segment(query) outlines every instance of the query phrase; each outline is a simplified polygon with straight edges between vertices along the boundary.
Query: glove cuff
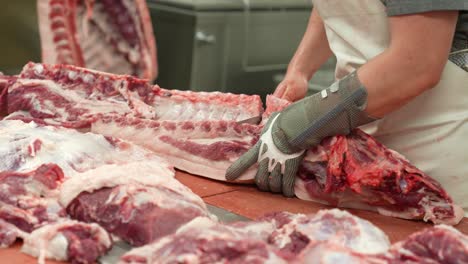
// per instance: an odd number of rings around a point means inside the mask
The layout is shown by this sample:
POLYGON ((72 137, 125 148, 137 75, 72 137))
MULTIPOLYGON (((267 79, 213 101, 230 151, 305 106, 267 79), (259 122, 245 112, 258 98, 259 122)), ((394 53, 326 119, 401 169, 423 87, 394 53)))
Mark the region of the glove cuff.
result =
POLYGON ((360 81, 355 71, 344 78, 336 82, 326 89, 309 97, 307 97, 293 104, 283 111, 276 124, 284 134, 290 146, 295 149, 299 148, 303 149, 315 146, 319 144, 323 138, 340 134, 346 134, 350 133, 352 129, 376 120, 376 118, 370 117, 365 111, 367 104, 367 90, 360 81))

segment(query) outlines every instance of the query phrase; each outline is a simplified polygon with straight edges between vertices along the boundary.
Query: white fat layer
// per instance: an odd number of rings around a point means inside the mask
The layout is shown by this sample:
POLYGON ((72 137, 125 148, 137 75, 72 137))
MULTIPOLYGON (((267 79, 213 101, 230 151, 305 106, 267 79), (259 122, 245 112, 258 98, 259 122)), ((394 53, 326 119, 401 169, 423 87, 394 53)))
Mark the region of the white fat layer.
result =
MULTIPOLYGON (((91 192, 106 187, 112 187, 121 185, 125 185, 127 189, 134 185, 139 185, 151 187, 163 187, 173 191, 182 195, 190 201, 198 204, 201 208, 205 208, 204 202, 196 195, 174 178, 174 171, 168 164, 161 159, 155 159, 146 161, 129 163, 118 165, 114 164, 101 166, 101 167, 82 173, 76 177, 67 180, 61 187, 60 202, 65 207, 83 191, 91 192)), ((146 202, 149 196, 142 195, 136 197, 136 202, 141 203, 146 202)), ((157 199, 154 197, 161 197, 158 200, 165 198, 149 190, 149 195, 151 195, 151 199, 157 199)))
POLYGON ((274 237, 275 243, 278 247, 282 248, 291 242, 290 234, 296 231, 309 237, 313 240, 320 241, 326 241, 331 240, 354 251, 362 253, 381 253, 387 251, 390 246, 390 241, 383 231, 379 229, 367 221, 359 218, 345 211, 337 209, 321 210, 310 219, 306 216, 293 218, 291 222, 285 225, 277 231, 278 234, 274 237), (336 230, 329 230, 326 220, 320 220, 326 215, 330 215, 331 213, 335 219, 342 219, 342 227, 345 231, 340 233, 336 230), (349 236, 356 232, 359 234, 355 236, 349 236))
POLYGON ((21 251, 25 253, 39 258, 38 261, 40 264, 45 263, 45 259, 50 259, 62 261, 67 261, 68 259, 67 251, 68 247, 68 240, 59 230, 68 226, 80 225, 88 227, 92 229, 92 233, 94 233, 97 240, 105 246, 110 247, 112 243, 110 237, 103 228, 96 224, 87 224, 72 220, 63 220, 63 221, 47 225, 33 231, 24 241, 21 251))
POLYGON ((55 259, 63 260, 67 260, 68 256, 67 252, 68 244, 67 238, 61 234, 58 234, 48 242, 48 256, 50 259, 50 256, 54 256, 55 259))
POLYGON ((136 146, 128 144, 127 149, 120 149, 111 145, 104 137, 105 136, 89 133, 80 133, 74 130, 44 126, 39 126, 34 123, 25 123, 21 121, 13 120, 4 120, 0 122, 0 153, 5 155, 0 161, 0 171, 11 170, 13 169, 19 172, 31 171, 43 164, 50 163, 55 163, 63 170, 66 177, 74 176, 77 172, 82 172, 99 166, 108 163, 128 162, 138 160, 146 160, 149 156, 156 157, 148 151, 136 146), (29 148, 36 139, 42 142, 40 149, 35 151, 33 156, 29 155, 28 146, 29 148))

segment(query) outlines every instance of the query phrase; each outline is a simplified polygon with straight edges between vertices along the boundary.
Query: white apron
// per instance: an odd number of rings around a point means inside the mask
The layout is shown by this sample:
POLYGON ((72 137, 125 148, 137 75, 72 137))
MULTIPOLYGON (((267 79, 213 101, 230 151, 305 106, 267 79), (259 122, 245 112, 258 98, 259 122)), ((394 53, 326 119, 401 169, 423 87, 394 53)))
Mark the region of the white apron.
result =
MULTIPOLYGON (((437 86, 425 92, 398 110, 375 122, 363 127, 365 131, 374 136, 386 146, 399 152, 409 159, 413 164, 441 183, 457 204, 461 205, 465 211, 464 215, 468 217, 468 73, 448 60, 443 73, 442 78, 437 86)), ((331 48, 337 59, 336 78, 340 79, 358 68, 374 57, 382 52, 388 47, 390 39, 388 18, 384 6, 380 0, 312 0, 316 9, 324 21, 327 37, 331 48)))

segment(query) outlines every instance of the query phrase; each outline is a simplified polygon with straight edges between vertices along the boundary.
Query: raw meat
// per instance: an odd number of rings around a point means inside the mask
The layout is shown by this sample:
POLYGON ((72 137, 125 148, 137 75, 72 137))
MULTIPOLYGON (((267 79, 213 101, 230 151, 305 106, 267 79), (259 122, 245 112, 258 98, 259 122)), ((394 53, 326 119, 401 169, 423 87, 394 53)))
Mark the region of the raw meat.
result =
POLYGON ((387 251, 390 247, 390 243, 387 236, 379 229, 367 221, 354 216, 347 212, 336 209, 330 210, 322 210, 313 215, 294 215, 287 217, 291 220, 273 232, 269 238, 269 242, 282 250, 283 254, 287 254, 295 256, 311 243, 319 241, 333 241, 333 243, 338 244, 356 252, 367 253, 379 253, 387 251))
POLYGON ((63 172, 65 177, 70 177, 78 172, 82 172, 107 164, 123 163, 127 162, 143 160, 155 160, 160 163, 165 162, 153 153, 142 148, 129 143, 125 141, 99 135, 88 133, 80 133, 74 130, 48 126, 39 125, 35 123, 26 123, 16 120, 4 120, 0 122, 0 172, 14 171, 19 172, 25 172, 33 170, 44 164, 53 163, 57 165, 63 172))
POLYGON ((400 263, 413 261, 415 263, 468 263, 468 237, 452 227, 444 225, 441 225, 430 228, 428 228, 412 235, 403 241, 395 244, 388 253, 384 254, 384 257, 393 263, 400 263))
POLYGON ((7 115, 7 102, 8 88, 11 84, 11 82, 15 79, 13 78, 8 76, 4 76, 4 75, 0 73, 0 118, 6 115, 7 115))
MULTIPOLYGON (((159 121, 130 117, 118 116, 104 116, 93 122, 91 132, 122 138, 126 138, 157 153, 163 154, 166 159, 177 168, 191 173, 223 181, 226 169, 242 154, 252 147, 258 139, 259 127, 251 124, 239 124, 233 121, 159 121)), ((242 176, 238 181, 251 181, 256 172, 253 166, 249 171, 242 176)))
POLYGON ((42 51, 42 60, 46 63, 69 64, 119 74, 129 74, 152 80, 156 78, 158 72, 155 40, 151 20, 145 0, 38 0, 37 5, 42 51))
POLYGON ((212 221, 206 218, 197 218, 179 229, 175 234, 165 237, 149 245, 131 250, 122 257, 120 263, 143 263, 147 264, 166 263, 198 263, 202 264, 215 263, 279 263, 289 263, 276 253, 274 248, 262 240, 254 237, 250 237, 240 229, 232 228, 212 221))
POLYGON ((82 223, 70 220, 66 220, 53 224, 47 225, 36 230, 26 237, 22 248, 22 252, 39 258, 39 263, 45 263, 45 259, 52 259, 62 261, 69 261, 72 263, 95 263, 98 258, 110 250, 112 243, 110 235, 101 227, 96 224, 90 224, 82 223))
POLYGON ((27 235, 27 233, 22 231, 16 227, 16 226, 1 219, 0 220, 0 249, 9 247, 10 246, 15 242, 17 238, 25 238, 27 235))
POLYGON ((149 85, 146 81, 127 76, 122 76, 104 73, 67 65, 53 65, 29 63, 24 68, 16 82, 10 85, 8 93, 8 113, 19 111, 25 111, 16 114, 16 119, 41 119, 48 124, 59 125, 76 128, 86 128, 98 118, 97 114, 109 114, 130 115, 138 117, 157 120, 184 121, 200 121, 215 120, 238 121, 261 115, 262 104, 259 96, 224 94, 217 92, 210 93, 206 92, 198 93, 187 91, 166 90, 159 87, 149 85))
POLYGON ((295 190, 296 195, 302 199, 315 201, 333 206, 373 210, 385 215, 409 219, 421 219, 425 221, 455 225, 464 217, 463 209, 456 205, 440 184, 412 165, 401 155, 387 148, 357 128, 348 136, 338 136, 324 140, 316 149, 308 151, 298 173, 295 190))
POLYGON ((88 171, 66 181, 61 189, 60 198, 61 204, 67 208, 67 213, 73 218, 81 221, 98 223, 108 231, 133 245, 139 246, 149 243, 158 238, 172 233, 182 225, 199 216, 206 216, 210 215, 202 199, 193 193, 174 178, 174 171, 164 163, 142 161, 133 163, 105 165, 93 170, 88 171))
MULTIPOLYGON (((26 65, 19 78, 9 89, 8 95, 10 119, 42 120, 47 123, 75 127, 91 127, 92 131, 108 136, 119 137, 149 148, 168 158, 176 167, 191 173, 224 181, 224 170, 257 141, 262 125, 271 113, 282 109, 290 103, 270 95, 267 99, 267 105, 261 125, 247 124, 240 125, 235 122, 263 114, 259 97, 216 93, 198 93, 165 90, 132 77, 106 74, 70 66, 61 66, 30 63, 26 65), (42 89, 25 87, 25 83, 33 83, 46 82, 39 85, 42 89)), ((420 219, 437 223, 456 224, 463 218, 463 212, 437 182, 410 164, 404 157, 380 144, 370 136, 357 129, 349 135, 332 137, 324 140, 317 148, 309 150, 299 171, 296 183, 296 194, 299 198, 341 207, 352 207, 373 210, 385 215, 410 219, 420 219)), ((246 182, 252 181, 255 170, 254 166, 244 174, 239 181, 246 182)))
POLYGON ((0 245, 7 246, 14 242, 17 237, 22 237, 20 230, 28 233, 44 225, 58 221, 62 217, 66 216, 65 211, 60 205, 57 200, 58 190, 63 180, 63 172, 56 164, 44 164, 32 171, 21 173, 22 172, 6 171, 0 172, 0 245))

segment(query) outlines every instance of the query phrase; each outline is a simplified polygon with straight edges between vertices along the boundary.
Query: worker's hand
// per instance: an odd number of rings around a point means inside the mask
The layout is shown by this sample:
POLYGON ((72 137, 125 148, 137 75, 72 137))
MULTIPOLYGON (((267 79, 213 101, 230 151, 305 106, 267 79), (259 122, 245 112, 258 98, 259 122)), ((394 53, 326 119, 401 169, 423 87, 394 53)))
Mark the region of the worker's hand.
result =
POLYGON ((279 98, 294 102, 303 98, 306 96, 308 88, 308 80, 305 75, 298 72, 288 72, 285 77, 283 81, 277 86, 273 95, 279 98))
POLYGON ((254 164, 258 162, 258 170, 254 181, 261 190, 276 192, 280 192, 289 197, 294 196, 294 183, 297 171, 305 150, 317 146, 325 137, 350 133, 352 129, 375 120, 365 113, 367 102, 367 90, 360 82, 356 73, 352 73, 323 91, 303 99, 291 105, 281 112, 272 115, 263 129, 261 137, 255 146, 230 166, 226 173, 226 179, 230 181, 235 180, 254 164))
POLYGON ((259 162, 258 170, 255 177, 255 182, 259 189, 265 191, 278 192, 282 192, 286 197, 294 197, 294 183, 298 167, 303 157, 304 150, 291 147, 288 143, 286 136, 278 126, 276 121, 281 113, 274 113, 270 118, 264 128, 261 136, 257 144, 227 169, 226 178, 229 181, 234 180, 250 167, 256 163, 259 162))

